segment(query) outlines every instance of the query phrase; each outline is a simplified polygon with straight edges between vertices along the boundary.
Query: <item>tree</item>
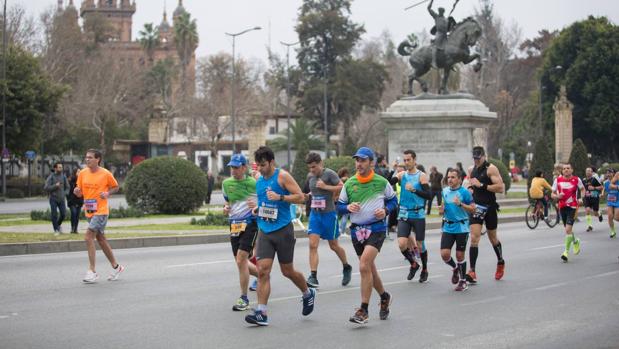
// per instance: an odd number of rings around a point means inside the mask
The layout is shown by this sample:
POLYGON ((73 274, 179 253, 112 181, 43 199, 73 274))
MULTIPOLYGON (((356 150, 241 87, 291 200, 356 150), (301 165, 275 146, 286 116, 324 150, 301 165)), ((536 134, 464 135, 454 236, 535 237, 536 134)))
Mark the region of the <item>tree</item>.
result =
POLYGON ((7 81, 1 81, 0 88, 4 89, 7 97, 6 104, 6 122, 7 146, 13 153, 22 154, 27 150, 38 149, 41 143, 42 135, 46 132, 45 125, 45 119, 56 110, 61 97, 66 90, 65 86, 52 82, 42 69, 38 60, 32 54, 17 46, 9 46, 7 50, 7 81))
MULTIPOLYGON (((291 148, 298 151, 304 147, 308 150, 315 150, 320 149, 324 146, 324 142, 315 133, 316 126, 314 122, 309 121, 305 118, 302 117, 297 119, 290 126, 291 144, 291 148)), ((269 147, 274 151, 287 150, 287 142, 286 131, 282 131, 279 137, 273 139, 267 142, 269 147)))
POLYGON ((586 147, 581 139, 576 139, 573 144, 569 159, 569 163, 572 165, 574 175, 575 175, 581 178, 585 177, 586 168, 591 166, 586 147))
MULTIPOLYGON (((543 71, 548 71, 557 66, 563 67, 560 71, 545 76, 543 81, 549 95, 557 95, 561 84, 566 86, 568 99, 574 104, 573 115, 574 138, 581 138, 591 152, 609 160, 619 159, 619 136, 616 131, 619 127, 619 103, 617 103, 616 92, 619 87, 619 28, 605 17, 590 17, 588 19, 576 22, 564 29, 552 43, 544 56, 543 71)), ((552 98, 545 98, 544 111, 550 111, 553 103, 552 98)), ((554 119, 552 113, 545 114, 547 124, 552 124, 554 119)))
POLYGON ((307 170, 307 166, 305 162, 305 158, 309 152, 308 146, 305 144, 301 144, 299 149, 297 150, 292 169, 292 175, 301 188, 304 186, 308 171, 307 170))
POLYGON ((554 163, 552 149, 549 143, 545 137, 542 137, 535 142, 535 146, 532 160, 529 173, 530 173, 528 180, 528 187, 529 187, 536 171, 541 170, 544 174, 544 178, 551 184, 553 180, 554 163))
POLYGON ((191 19, 191 15, 187 12, 183 12, 174 22, 174 34, 176 49, 180 58, 181 68, 181 85, 180 92, 182 97, 186 96, 187 90, 187 68, 199 43, 199 37, 197 31, 197 23, 195 19, 191 19))
POLYGON ((153 23, 145 23, 143 30, 140 30, 138 34, 140 35, 139 41, 147 56, 151 65, 153 62, 153 55, 155 50, 159 44, 159 32, 158 27, 154 26, 153 23))

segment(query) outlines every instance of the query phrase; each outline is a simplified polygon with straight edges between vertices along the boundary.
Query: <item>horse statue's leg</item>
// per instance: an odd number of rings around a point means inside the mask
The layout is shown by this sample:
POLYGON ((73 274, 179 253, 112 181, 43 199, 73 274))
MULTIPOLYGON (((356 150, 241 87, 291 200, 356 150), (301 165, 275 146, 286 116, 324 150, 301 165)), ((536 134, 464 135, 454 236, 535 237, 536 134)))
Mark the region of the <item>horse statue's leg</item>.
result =
POLYGON ((451 68, 452 67, 447 67, 443 68, 443 75, 441 85, 439 90, 439 94, 445 94, 443 95, 449 94, 449 92, 447 88, 447 84, 451 68))
POLYGON ((413 87, 413 83, 416 77, 415 77, 414 73, 411 73, 408 78, 408 95, 413 96, 414 96, 413 87))
POLYGON ((482 66, 482 63, 480 55, 477 53, 474 54, 469 56, 464 59, 462 63, 467 64, 475 60, 477 60, 477 62, 473 67, 474 72, 479 72, 482 66))

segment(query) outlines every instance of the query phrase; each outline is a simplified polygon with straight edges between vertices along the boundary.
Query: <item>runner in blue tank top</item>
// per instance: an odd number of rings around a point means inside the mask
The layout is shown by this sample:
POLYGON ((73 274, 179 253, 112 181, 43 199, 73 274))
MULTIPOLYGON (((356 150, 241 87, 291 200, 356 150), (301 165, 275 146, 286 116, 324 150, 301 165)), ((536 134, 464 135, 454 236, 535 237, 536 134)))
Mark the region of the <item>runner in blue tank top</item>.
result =
POLYGON ((303 304, 302 315, 308 316, 314 309, 315 291, 307 286, 303 274, 294 269, 293 262, 295 239, 293 226, 291 222, 290 203, 296 203, 300 204, 304 202, 304 195, 296 182, 288 172, 276 168, 273 150, 263 145, 255 153, 255 160, 261 175, 256 184, 256 191, 258 200, 257 207, 254 212, 257 216, 258 227, 257 248, 258 287, 257 292, 258 304, 254 312, 245 317, 246 322, 262 326, 268 325, 267 312, 267 304, 270 293, 270 274, 276 253, 283 275, 291 280, 303 294, 302 299, 303 304))
POLYGON ((417 169, 416 158, 416 153, 411 150, 405 150, 403 158, 407 170, 399 173, 392 178, 392 185, 399 181, 401 189, 397 232, 399 249, 406 259, 410 264, 409 273, 407 279, 412 280, 420 266, 415 259, 413 252, 420 253, 422 264, 422 271, 418 282, 423 283, 427 282, 428 276, 427 265, 428 253, 424 244, 426 223, 425 214, 425 208, 426 200, 430 199, 432 194, 429 186, 428 175, 417 169), (415 236, 411 236, 411 229, 415 232, 415 236))
POLYGON ((615 228, 614 221, 619 221, 619 172, 615 172, 614 168, 609 168, 606 173, 606 179, 604 182, 604 191, 607 196, 607 208, 608 222, 610 230, 610 238, 614 238, 616 236, 616 232, 615 228))

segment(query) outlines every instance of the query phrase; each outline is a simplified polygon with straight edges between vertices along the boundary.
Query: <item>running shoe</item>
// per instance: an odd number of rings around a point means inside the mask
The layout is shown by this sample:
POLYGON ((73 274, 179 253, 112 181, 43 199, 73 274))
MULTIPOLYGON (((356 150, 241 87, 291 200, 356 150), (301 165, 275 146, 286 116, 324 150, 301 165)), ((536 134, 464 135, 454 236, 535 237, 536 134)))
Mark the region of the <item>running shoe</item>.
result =
POLYGON ((240 296, 236 303, 232 306, 232 310, 235 311, 244 311, 249 309, 249 302, 245 300, 241 297, 240 296))
POLYGON ((460 279, 459 276, 459 270, 456 266, 456 268, 453 268, 451 281, 454 285, 458 283, 460 279))
POLYGON ((561 258, 565 264, 566 263, 568 262, 568 252, 566 251, 565 250, 561 256, 561 258))
POLYGON ((593 230, 593 227, 592 226, 588 226, 586 230, 586 232, 589 232, 593 230))
POLYGON ((603 222, 603 217, 601 214, 598 216, 599 222, 603 222))
POLYGON ((611 231, 610 234, 610 238, 615 238, 616 236, 616 232, 615 231, 611 231))
POLYGON ((409 272, 408 277, 407 275, 407 280, 412 280, 414 277, 416 273, 420 267, 418 263, 416 262, 414 262, 411 266, 409 272))
POLYGON ((466 280, 460 280, 454 290, 457 291, 464 291, 468 289, 468 285, 466 280))
POLYGON ((501 280, 504 275, 505 262, 503 261, 498 263, 497 262, 497 266, 495 274, 495 280, 501 280))
POLYGON ((264 312, 258 310, 254 310, 251 314, 249 314, 245 317, 245 321, 251 324, 254 324, 260 326, 268 326, 268 320, 267 315, 263 313, 264 312))
POLYGON ((574 255, 578 255, 579 254, 581 249, 580 246, 580 239, 575 239, 573 245, 573 253, 574 255))
POLYGON ((306 283, 308 287, 313 288, 319 288, 319 283, 316 277, 310 275, 307 279, 306 283))
POLYGON ((389 293, 385 291, 388 297, 387 299, 381 299, 380 304, 379 318, 382 320, 386 320, 389 316, 390 310, 389 308, 392 302, 393 298, 389 293))
POLYGON ((311 288, 309 288, 310 295, 302 297, 303 308, 302 311, 302 315, 306 316, 312 313, 313 312, 316 293, 315 289, 311 288))
POLYGON ((257 289, 257 279, 254 279, 250 286, 249 285, 249 290, 252 291, 256 291, 257 289))
POLYGON ((120 275, 124 270, 124 268, 122 265, 118 264, 117 268, 112 270, 112 271, 108 277, 108 281, 117 281, 120 275))
POLYGON ((353 315, 353 316, 350 317, 349 321, 355 323, 360 324, 364 324, 368 323, 368 312, 361 308, 358 308, 353 315))
POLYGON ((351 280, 352 270, 352 266, 349 265, 345 267, 344 266, 343 271, 342 286, 345 286, 349 284, 351 280))
POLYGON ((471 284, 476 284, 477 282, 476 272, 472 270, 470 270, 465 276, 467 282, 471 284))
POLYGON ((419 282, 422 283, 426 283, 428 280, 428 273, 427 269, 423 269, 420 274, 419 282))
POLYGON ((99 277, 99 275, 97 273, 90 270, 89 269, 83 279, 83 282, 86 283, 94 283, 99 277))

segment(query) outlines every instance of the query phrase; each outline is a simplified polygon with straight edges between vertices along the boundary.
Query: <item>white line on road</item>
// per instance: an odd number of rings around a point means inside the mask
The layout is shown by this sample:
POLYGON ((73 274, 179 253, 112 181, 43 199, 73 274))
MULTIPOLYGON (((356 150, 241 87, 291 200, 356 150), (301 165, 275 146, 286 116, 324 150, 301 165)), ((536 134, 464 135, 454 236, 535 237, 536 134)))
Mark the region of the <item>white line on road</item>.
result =
POLYGON ((230 259, 228 260, 223 260, 206 262, 192 263, 185 264, 171 265, 165 266, 165 268, 171 268, 186 267, 204 265, 210 265, 215 264, 228 263, 235 262, 234 260, 230 259))
POLYGON ((557 283, 545 286, 534 288, 534 290, 541 291, 550 289, 564 286, 568 284, 568 282, 564 282, 560 283, 557 283))
MULTIPOLYGON (((535 251, 539 250, 550 249, 558 247, 563 247, 565 246, 564 242, 563 244, 559 244, 547 246, 532 248, 527 251, 535 251)), ((586 241, 582 240, 581 239, 581 243, 586 243, 586 241)))
POLYGON ((612 275, 619 273, 619 271, 612 271, 610 272, 599 274, 593 276, 587 277, 590 278, 595 278, 604 277, 612 275))
MULTIPOLYGON (((407 265, 404 266, 392 267, 390 268, 378 269, 379 272, 396 270, 403 269, 407 269, 411 267, 407 265)), ((327 278, 338 278, 342 277, 342 274, 338 274, 330 276, 327 278)), ((360 275, 359 271, 354 273, 350 274, 352 275, 360 275)), ((431 262, 427 264, 430 265, 434 264, 435 263, 431 262)))

